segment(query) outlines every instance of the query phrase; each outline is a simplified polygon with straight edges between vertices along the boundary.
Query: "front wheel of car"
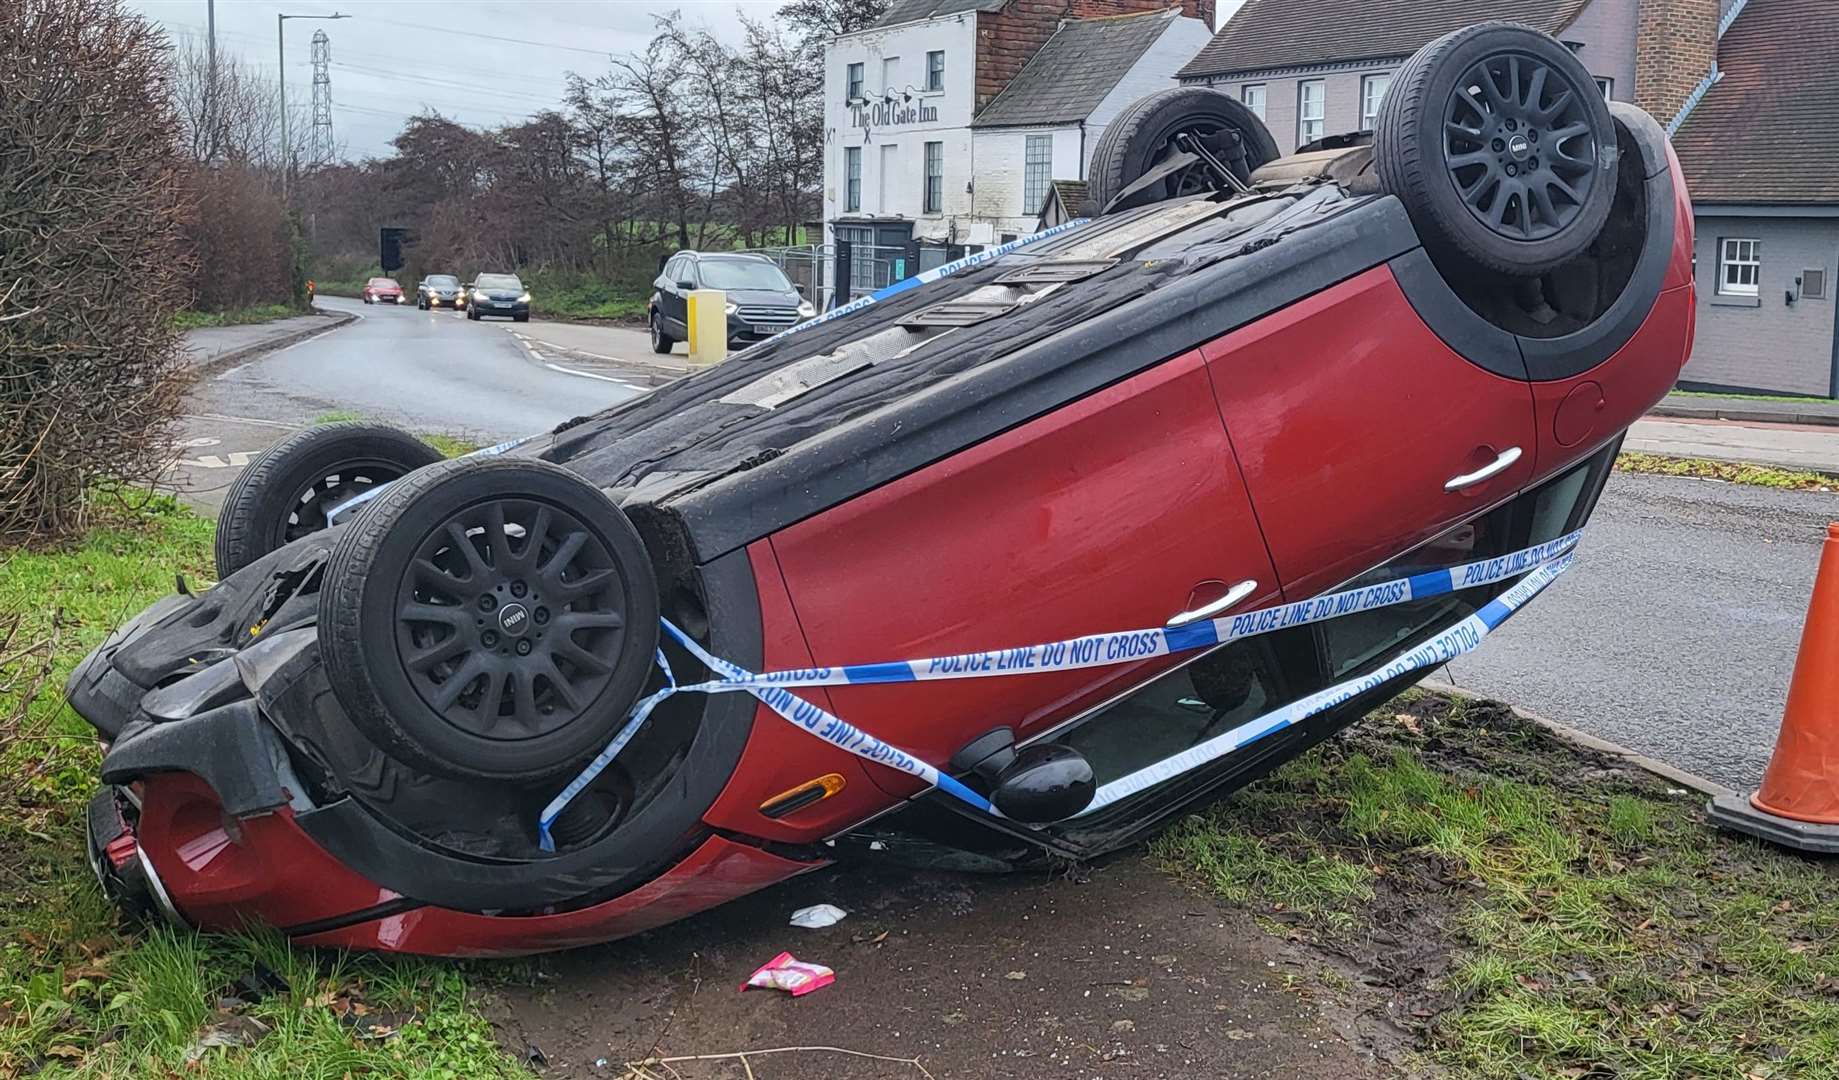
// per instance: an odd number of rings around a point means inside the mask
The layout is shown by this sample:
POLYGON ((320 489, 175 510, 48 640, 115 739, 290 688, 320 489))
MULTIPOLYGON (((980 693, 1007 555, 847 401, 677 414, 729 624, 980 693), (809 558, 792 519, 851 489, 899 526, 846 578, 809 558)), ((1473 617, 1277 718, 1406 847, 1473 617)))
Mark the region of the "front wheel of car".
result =
POLYGON ((650 336, 651 346, 655 354, 669 354, 675 344, 675 340, 664 331, 661 314, 655 310, 651 313, 650 324, 650 336))
POLYGON ((1568 46, 1529 27, 1509 22, 1488 22, 1457 30, 1425 45, 1394 75, 1375 125, 1375 169, 1384 189, 1399 198, 1431 253, 1453 254, 1483 269, 1518 276, 1540 275, 1585 252, 1601 232, 1615 200, 1617 137, 1607 104, 1594 79, 1568 46))
POLYGON ((512 316, 514 322, 521 323, 527 323, 530 317, 528 313, 517 313, 512 316))
POLYGON ((351 499, 443 459, 438 451, 406 432, 384 425, 362 422, 347 422, 317 426, 291 435, 263 451, 245 467, 227 493, 215 537, 215 564, 221 579, 290 542, 328 527, 328 512, 351 499))
POLYGON ((659 628, 657 587, 645 545, 623 513, 600 489, 565 469, 536 459, 460 458, 420 471, 373 500, 340 539, 326 565, 320 596, 320 643, 330 681, 353 723, 394 758, 437 774, 491 780, 529 780, 564 772, 606 746, 650 679, 659 628))

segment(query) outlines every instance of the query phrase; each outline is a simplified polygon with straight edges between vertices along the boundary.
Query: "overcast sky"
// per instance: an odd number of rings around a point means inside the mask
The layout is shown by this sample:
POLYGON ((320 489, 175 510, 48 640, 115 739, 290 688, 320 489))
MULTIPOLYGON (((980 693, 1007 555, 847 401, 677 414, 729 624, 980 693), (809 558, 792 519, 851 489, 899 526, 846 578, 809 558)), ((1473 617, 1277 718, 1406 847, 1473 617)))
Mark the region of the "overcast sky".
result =
MULTIPOLYGON (((641 49, 652 35, 654 16, 676 10, 730 40, 740 40, 735 11, 767 19, 785 0, 344 0, 337 2, 258 0, 215 0, 219 54, 235 54, 271 73, 277 62, 276 15, 350 13, 352 19, 287 21, 286 59, 290 113, 310 100, 310 44, 315 29, 325 29, 331 44, 331 84, 335 138, 350 159, 389 154, 389 142, 408 117, 428 107, 469 125, 494 126, 558 103, 566 75, 571 70, 592 77, 606 71, 608 56, 641 49)), ((125 0, 163 25, 176 39, 204 39, 208 0, 125 0)), ((1220 0, 1221 19, 1243 0, 1220 0)))

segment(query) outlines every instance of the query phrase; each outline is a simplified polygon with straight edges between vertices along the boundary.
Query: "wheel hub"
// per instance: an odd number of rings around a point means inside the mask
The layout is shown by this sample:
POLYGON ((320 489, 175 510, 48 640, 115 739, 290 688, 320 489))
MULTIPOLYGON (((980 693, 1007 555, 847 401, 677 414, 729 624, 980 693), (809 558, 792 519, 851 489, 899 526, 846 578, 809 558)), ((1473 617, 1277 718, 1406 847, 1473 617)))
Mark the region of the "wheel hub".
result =
POLYGON ((550 734, 588 714, 611 678, 625 632, 624 587, 607 541, 566 508, 530 499, 487 500, 452 515, 424 537, 397 592, 397 649, 416 694, 450 725, 472 735, 501 740, 525 740, 550 734))
POLYGON ((1574 84, 1566 72, 1530 54, 1493 55, 1472 66, 1458 82, 1445 109, 1443 147, 1448 176, 1468 211, 1492 231, 1516 240, 1540 240, 1554 235, 1579 218, 1596 178, 1598 152, 1584 89, 1574 84))

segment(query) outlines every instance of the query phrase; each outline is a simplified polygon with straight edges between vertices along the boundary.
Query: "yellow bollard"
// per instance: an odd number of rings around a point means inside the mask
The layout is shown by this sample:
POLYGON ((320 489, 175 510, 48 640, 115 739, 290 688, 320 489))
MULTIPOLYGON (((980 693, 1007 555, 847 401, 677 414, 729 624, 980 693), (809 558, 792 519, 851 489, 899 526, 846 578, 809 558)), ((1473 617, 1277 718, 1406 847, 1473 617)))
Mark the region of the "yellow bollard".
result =
POLYGON ((690 363, 694 366, 711 366, 725 360, 727 343, 727 302, 722 290, 699 289, 689 292, 687 299, 687 322, 690 363))

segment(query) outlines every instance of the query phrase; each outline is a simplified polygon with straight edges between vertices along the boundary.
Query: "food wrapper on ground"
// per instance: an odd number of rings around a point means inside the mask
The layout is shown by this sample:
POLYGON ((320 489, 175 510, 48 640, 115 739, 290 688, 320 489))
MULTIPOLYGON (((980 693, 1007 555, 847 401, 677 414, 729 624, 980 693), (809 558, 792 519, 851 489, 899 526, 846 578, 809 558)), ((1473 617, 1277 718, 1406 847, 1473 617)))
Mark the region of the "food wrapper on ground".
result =
POLYGON ((803 928, 823 928, 833 925, 846 917, 847 913, 834 905, 820 904, 796 910, 792 915, 790 925, 803 928))
POLYGON ((832 983, 835 978, 834 971, 821 965, 798 961, 788 952, 783 952, 755 971, 740 989, 744 992, 748 988, 757 987, 782 989, 797 997, 832 983))

